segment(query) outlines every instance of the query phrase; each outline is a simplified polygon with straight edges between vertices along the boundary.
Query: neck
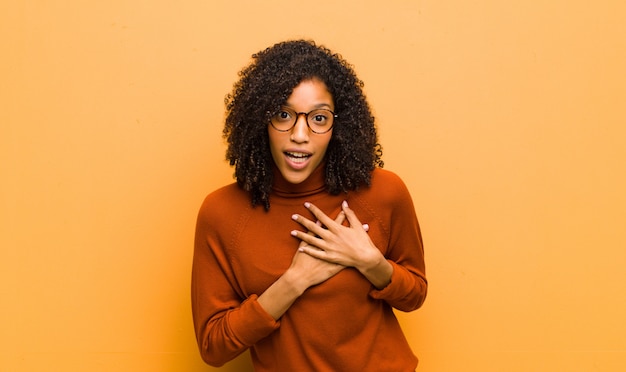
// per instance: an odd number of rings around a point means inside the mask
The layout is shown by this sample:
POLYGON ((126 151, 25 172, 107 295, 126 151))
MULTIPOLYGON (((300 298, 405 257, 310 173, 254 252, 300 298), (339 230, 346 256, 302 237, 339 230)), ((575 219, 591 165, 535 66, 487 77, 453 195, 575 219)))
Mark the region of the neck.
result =
POLYGON ((297 197, 309 194, 316 193, 325 189, 325 163, 322 163, 315 169, 307 179, 300 183, 296 184, 291 183, 286 180, 276 166, 273 167, 274 181, 272 192, 279 196, 288 197, 297 197))

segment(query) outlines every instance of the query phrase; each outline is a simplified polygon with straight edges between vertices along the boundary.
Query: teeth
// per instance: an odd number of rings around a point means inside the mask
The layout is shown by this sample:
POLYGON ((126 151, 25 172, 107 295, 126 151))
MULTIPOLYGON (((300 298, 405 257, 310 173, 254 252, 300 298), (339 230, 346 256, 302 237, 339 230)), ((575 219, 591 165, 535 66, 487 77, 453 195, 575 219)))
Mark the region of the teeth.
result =
POLYGON ((310 155, 305 153, 295 152, 286 152, 285 154, 295 162, 303 162, 310 157, 310 155))
POLYGON ((309 157, 309 155, 304 153, 289 152, 285 153, 290 157, 297 158, 305 158, 309 157))

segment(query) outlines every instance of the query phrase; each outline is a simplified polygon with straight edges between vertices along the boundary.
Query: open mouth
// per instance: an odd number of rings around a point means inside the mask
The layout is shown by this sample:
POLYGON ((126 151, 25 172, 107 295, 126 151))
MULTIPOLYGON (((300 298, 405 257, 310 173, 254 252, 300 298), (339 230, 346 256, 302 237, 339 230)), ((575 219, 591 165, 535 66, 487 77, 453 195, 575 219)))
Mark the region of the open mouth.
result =
POLYGON ((309 159, 312 155, 307 153, 295 152, 285 152, 286 157, 291 161, 295 163, 303 163, 309 159))

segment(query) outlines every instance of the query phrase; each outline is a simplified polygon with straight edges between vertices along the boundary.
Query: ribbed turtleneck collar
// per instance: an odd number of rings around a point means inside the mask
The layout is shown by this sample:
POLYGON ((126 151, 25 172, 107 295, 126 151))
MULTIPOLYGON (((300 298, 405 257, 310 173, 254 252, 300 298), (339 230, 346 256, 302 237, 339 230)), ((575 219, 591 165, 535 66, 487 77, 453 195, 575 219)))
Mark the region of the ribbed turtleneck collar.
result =
POLYGON ((321 163, 306 180, 298 184, 293 184, 287 181, 282 175, 278 168, 274 164, 273 169, 274 182, 272 192, 280 197, 291 198, 303 197, 315 194, 325 190, 325 163, 321 163))

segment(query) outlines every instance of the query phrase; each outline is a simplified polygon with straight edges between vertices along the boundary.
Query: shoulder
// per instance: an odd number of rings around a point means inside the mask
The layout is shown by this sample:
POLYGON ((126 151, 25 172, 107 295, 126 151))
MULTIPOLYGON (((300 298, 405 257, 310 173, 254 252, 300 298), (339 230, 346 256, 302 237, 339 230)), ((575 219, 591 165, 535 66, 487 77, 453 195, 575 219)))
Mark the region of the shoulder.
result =
POLYGON ((201 205, 199 213, 201 218, 210 219, 222 219, 227 218, 233 213, 239 213, 243 210, 249 208, 251 204, 249 193, 244 190, 235 183, 231 183, 212 192, 207 195, 201 205))
POLYGON ((352 194, 352 199, 355 205, 350 204, 360 218, 365 221, 370 220, 370 221, 377 220, 381 229, 390 235, 396 226, 406 226, 416 219, 414 205, 410 193, 402 179, 395 173, 385 169, 376 168, 372 173, 371 183, 369 187, 360 188, 356 193, 352 194))
POLYGON ((376 168, 372 173, 371 184, 368 191, 375 193, 377 196, 394 199, 399 198, 406 198, 409 194, 408 190, 402 179, 395 173, 386 169, 376 168))
POLYGON ((365 203, 371 206, 375 209, 388 209, 403 208, 408 205, 412 205, 412 200, 409 192, 404 182, 398 175, 391 171, 379 168, 376 168, 372 173, 371 183, 369 187, 364 187, 359 189, 355 196, 365 203))
POLYGON ((377 184, 381 183, 386 184, 391 184, 397 186, 404 186, 404 183, 400 177, 395 173, 391 171, 385 169, 379 168, 375 168, 372 172, 372 186, 379 186, 377 184))
POLYGON ((225 203, 232 201, 230 199, 237 199, 241 198, 244 194, 247 195, 247 192, 246 192, 234 182, 232 183, 221 187, 209 193, 205 198, 204 203, 225 203), (224 200, 228 198, 229 200, 224 200))

